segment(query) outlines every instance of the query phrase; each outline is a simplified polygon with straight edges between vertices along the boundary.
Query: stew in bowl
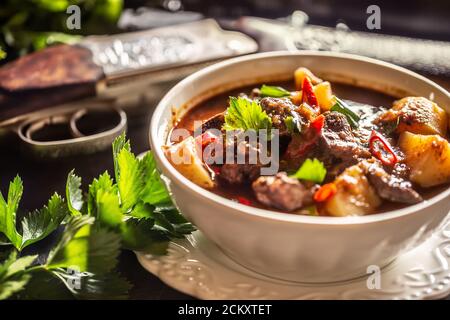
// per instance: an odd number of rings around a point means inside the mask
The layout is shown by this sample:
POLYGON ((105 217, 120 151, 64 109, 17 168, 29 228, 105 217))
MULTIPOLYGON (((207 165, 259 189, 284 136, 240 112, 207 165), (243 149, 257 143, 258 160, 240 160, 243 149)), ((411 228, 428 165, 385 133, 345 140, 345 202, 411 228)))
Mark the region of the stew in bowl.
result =
POLYGON ((450 179, 450 146, 448 138, 449 119, 446 111, 428 97, 408 96, 398 99, 380 92, 323 80, 301 65, 288 81, 244 87, 219 94, 195 106, 176 122, 165 148, 166 157, 183 175, 195 183, 217 194, 246 205, 293 214, 333 216, 365 215, 383 212, 422 202, 449 185, 450 179))
POLYGON ((448 215, 450 208, 450 189, 448 179, 448 115, 450 111, 450 93, 422 76, 391 64, 358 56, 327 52, 273 52, 239 57, 210 66, 184 79, 167 93, 154 112, 150 128, 150 142, 159 168, 178 208, 203 234, 231 258, 252 270, 275 278, 303 282, 324 282, 344 280, 365 275, 369 265, 385 266, 400 254, 424 241, 448 215))

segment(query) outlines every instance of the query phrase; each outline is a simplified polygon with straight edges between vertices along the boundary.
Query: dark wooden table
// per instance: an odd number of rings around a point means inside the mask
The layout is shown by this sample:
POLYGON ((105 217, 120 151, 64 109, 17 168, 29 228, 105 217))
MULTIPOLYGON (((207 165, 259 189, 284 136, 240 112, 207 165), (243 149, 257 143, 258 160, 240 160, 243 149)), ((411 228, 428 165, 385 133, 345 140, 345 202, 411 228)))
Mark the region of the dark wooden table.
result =
MULTIPOLYGON (((4 193, 9 183, 18 173, 24 181, 24 195, 20 206, 24 209, 31 209, 40 208, 55 190, 63 196, 67 174, 72 168, 87 183, 107 169, 113 175, 113 165, 111 151, 109 150, 95 154, 61 159, 54 161, 37 161, 20 151, 20 143, 13 137, 1 141, 0 164, 0 188, 4 193)), ((192 299, 191 297, 183 294, 163 284, 160 280, 143 269, 138 263, 134 253, 127 251, 123 251, 120 257, 119 270, 134 286, 131 292, 131 299, 192 299)), ((144 114, 130 119, 129 124, 128 136, 131 140, 133 151, 139 153, 149 149, 148 136, 148 129, 151 113, 151 107, 144 114)), ((450 78, 429 77, 450 91, 450 78)))

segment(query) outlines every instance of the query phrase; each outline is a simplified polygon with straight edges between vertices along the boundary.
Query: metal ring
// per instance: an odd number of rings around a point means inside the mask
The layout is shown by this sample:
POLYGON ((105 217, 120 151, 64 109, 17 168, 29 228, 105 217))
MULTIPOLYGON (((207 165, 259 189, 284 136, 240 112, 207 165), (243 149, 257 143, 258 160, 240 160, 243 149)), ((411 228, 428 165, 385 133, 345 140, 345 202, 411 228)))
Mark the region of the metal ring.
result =
POLYGON ((127 117, 125 112, 119 108, 113 107, 107 109, 117 113, 120 119, 117 125, 113 128, 102 132, 89 135, 85 135, 79 131, 76 122, 91 109, 96 110, 105 110, 104 105, 103 108, 85 108, 74 113, 57 115, 41 119, 35 119, 22 123, 18 129, 18 135, 24 144, 26 151, 30 152, 34 155, 40 158, 56 158, 80 154, 90 154, 110 148, 112 143, 116 137, 126 130, 127 124, 127 117), (32 138, 33 133, 41 129, 46 125, 56 123, 64 123, 68 123, 69 129, 74 138, 70 139, 51 141, 37 141, 32 138))
POLYGON ((25 135, 28 139, 32 139, 32 134, 51 124, 58 124, 67 123, 69 118, 67 115, 63 114, 64 115, 57 115, 42 119, 28 124, 25 131, 25 135))
POLYGON ((77 138, 85 136, 84 134, 80 132, 76 124, 77 121, 87 114, 87 109, 81 109, 73 114, 70 118, 69 125, 70 131, 73 137, 77 138))

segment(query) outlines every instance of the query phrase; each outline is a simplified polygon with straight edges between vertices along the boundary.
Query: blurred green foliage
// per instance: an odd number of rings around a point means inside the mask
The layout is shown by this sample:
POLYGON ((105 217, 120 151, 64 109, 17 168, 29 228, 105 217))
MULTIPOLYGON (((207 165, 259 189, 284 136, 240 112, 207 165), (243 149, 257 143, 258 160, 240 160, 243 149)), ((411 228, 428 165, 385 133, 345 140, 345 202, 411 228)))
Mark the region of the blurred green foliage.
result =
POLYGON ((112 33, 116 31, 116 23, 122 11, 123 5, 123 0, 1 0, 0 11, 0 57, 2 54, 2 49, 6 53, 8 61, 26 53, 44 48, 55 43, 73 43, 79 40, 82 36, 92 34, 112 33), (81 30, 68 30, 66 22, 70 15, 66 10, 71 5, 77 5, 81 10, 81 30))

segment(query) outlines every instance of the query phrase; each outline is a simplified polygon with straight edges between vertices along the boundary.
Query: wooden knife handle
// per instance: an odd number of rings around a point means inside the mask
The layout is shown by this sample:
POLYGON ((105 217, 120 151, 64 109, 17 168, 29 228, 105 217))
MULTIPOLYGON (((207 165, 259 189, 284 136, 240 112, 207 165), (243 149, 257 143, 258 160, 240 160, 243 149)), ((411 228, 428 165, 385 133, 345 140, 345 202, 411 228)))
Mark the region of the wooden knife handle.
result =
POLYGON ((7 64, 0 68, 0 120, 5 120, 23 114, 81 98, 95 95, 98 83, 105 78, 102 68, 94 63, 91 51, 84 47, 68 45, 56 45, 20 58, 7 64))

